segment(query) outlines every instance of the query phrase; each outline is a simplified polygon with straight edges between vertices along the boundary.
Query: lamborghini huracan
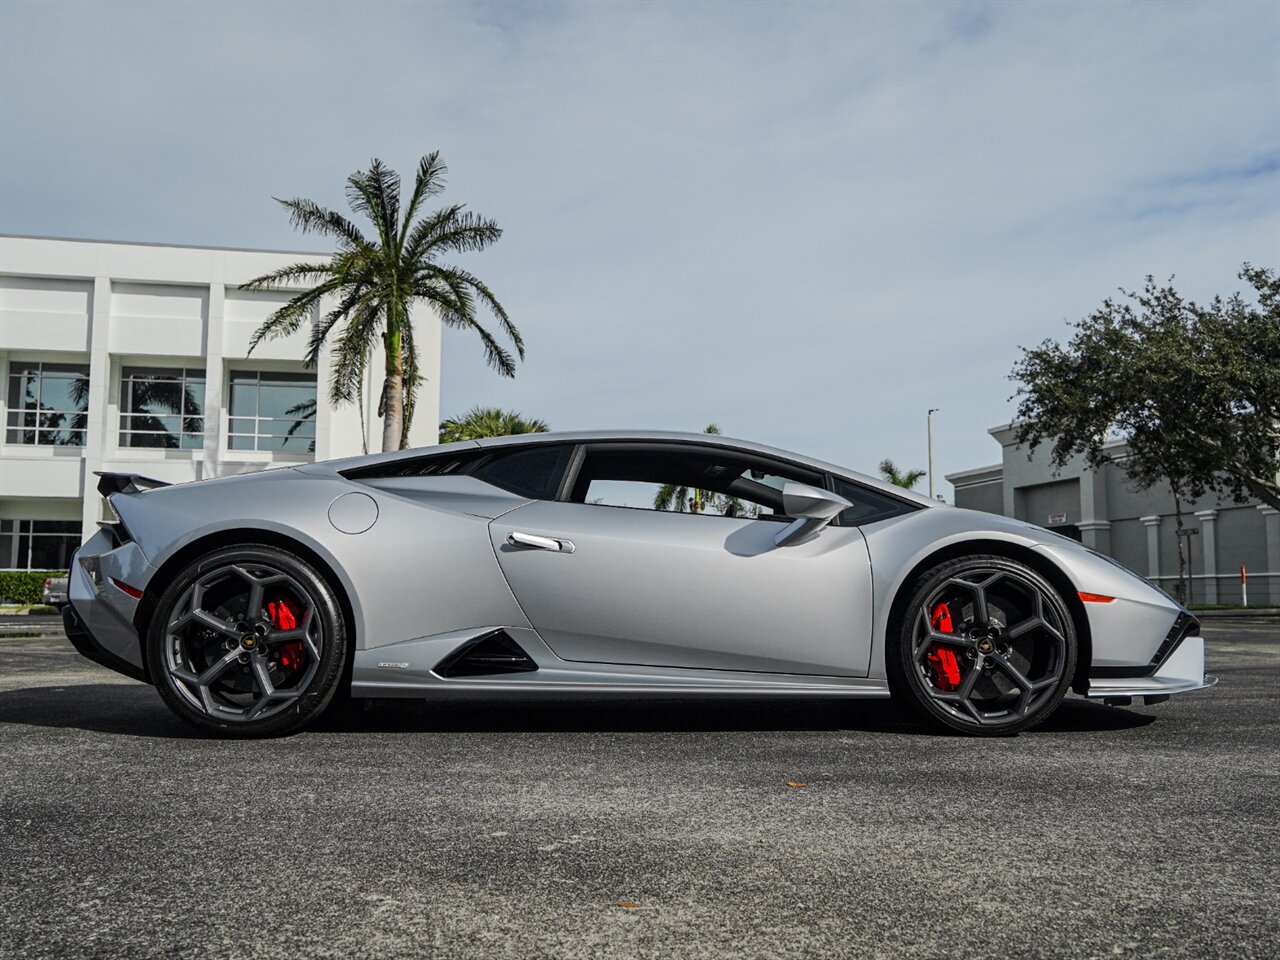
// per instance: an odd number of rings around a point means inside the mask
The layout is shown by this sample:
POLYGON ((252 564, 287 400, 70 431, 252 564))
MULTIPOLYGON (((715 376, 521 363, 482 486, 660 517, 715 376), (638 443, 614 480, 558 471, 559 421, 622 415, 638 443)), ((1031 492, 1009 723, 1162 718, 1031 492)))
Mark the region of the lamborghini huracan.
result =
POLYGON ((1024 522, 949 506, 837 466, 757 444, 707 434, 637 433, 546 433, 460 443, 171 485, 130 474, 102 474, 98 487, 114 516, 74 556, 64 620, 69 639, 85 657, 154 686, 173 712, 204 731, 235 737, 281 735, 316 719, 339 692, 354 697, 897 697, 935 725, 974 735, 1011 735, 1045 720, 1069 692, 1114 703, 1155 702, 1209 685, 1198 621, 1145 579, 1080 544, 1024 522))

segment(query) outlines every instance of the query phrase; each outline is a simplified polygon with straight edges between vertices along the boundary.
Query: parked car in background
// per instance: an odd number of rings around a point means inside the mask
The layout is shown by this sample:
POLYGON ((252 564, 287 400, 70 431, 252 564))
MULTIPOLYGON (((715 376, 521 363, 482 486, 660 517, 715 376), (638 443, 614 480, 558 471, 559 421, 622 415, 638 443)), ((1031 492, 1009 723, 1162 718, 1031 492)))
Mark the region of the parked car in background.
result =
POLYGON ((42 602, 47 605, 52 605, 60 609, 68 604, 68 575, 59 577, 46 578, 43 585, 42 602))

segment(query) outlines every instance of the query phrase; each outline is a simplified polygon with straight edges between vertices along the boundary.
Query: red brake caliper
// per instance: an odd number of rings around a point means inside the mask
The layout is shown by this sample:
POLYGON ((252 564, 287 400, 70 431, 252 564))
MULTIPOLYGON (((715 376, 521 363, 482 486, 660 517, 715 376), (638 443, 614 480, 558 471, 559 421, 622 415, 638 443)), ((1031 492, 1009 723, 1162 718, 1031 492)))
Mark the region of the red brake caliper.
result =
MULTIPOLYGON (((960 668, 954 651, 947 644, 935 643, 931 647, 926 658, 933 671, 935 684, 940 690, 947 691, 955 690, 960 684, 960 668)), ((935 607, 931 615, 931 626, 936 630, 943 633, 954 633, 951 613, 947 605, 943 602, 935 607)))
MULTIPOLYGON (((297 628, 297 616, 289 601, 281 596, 278 600, 268 603, 267 608, 269 616, 274 627, 281 630, 292 630, 297 628)), ((306 655, 305 646, 301 641, 289 641, 280 647, 280 665, 286 668, 301 668, 306 655)))

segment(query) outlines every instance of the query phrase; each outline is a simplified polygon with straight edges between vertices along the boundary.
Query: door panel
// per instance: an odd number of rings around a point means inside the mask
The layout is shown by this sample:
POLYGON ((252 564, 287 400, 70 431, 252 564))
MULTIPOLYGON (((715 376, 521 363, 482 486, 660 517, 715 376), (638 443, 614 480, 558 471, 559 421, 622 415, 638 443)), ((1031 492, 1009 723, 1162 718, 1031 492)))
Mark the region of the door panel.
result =
POLYGON ((526 615, 558 657, 572 661, 825 675, 865 676, 869 662, 872 609, 868 550, 860 529, 829 527, 809 543, 779 548, 772 541, 782 525, 778 522, 539 500, 519 508, 489 524, 501 568, 526 615), (517 545, 507 542, 512 532, 570 545, 570 549, 517 545))

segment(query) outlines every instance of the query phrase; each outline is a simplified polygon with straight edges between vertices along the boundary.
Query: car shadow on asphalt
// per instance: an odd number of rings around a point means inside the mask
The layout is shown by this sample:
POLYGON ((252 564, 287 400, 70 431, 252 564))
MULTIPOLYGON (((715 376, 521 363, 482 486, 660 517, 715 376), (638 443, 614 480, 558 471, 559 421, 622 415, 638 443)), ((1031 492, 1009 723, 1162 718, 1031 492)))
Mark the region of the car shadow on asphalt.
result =
MULTIPOLYGON (((839 731, 916 736, 946 736, 891 701, 823 699, 629 700, 574 699, 549 701, 412 700, 346 701, 333 704, 309 729, 318 732, 359 734, 431 732, 702 732, 839 731)), ((0 724, 23 724, 138 737, 191 739, 203 737, 168 711, 151 686, 121 682, 21 688, 0 692, 0 724)), ((1054 715, 1026 735, 1135 729, 1153 723, 1157 716, 1072 698, 1064 701, 1054 715)))

